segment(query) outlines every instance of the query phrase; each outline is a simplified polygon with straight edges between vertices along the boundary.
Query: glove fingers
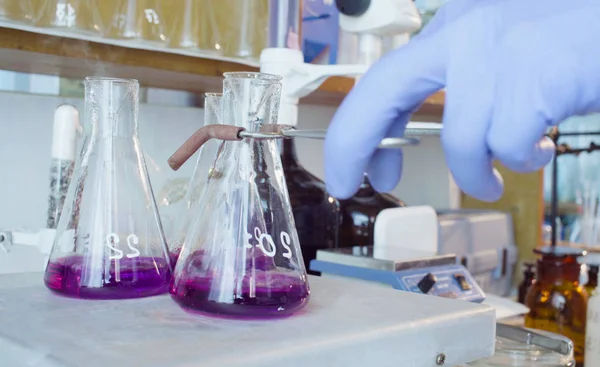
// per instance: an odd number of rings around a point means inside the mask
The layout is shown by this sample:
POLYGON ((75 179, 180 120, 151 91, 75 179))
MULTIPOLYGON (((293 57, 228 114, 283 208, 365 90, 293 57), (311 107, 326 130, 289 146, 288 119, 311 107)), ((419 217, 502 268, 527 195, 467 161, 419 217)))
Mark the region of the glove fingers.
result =
POLYGON ((560 97, 559 89, 548 89, 549 85, 557 84, 550 79, 562 77, 539 70, 546 67, 543 61, 544 56, 529 52, 520 52, 528 44, 509 42, 522 35, 513 34, 513 38, 507 38, 506 47, 501 54, 506 56, 500 61, 499 76, 496 89, 495 107, 492 122, 487 138, 488 145, 494 157, 509 169, 518 172, 532 172, 540 169, 549 163, 555 152, 555 147, 552 141, 543 137, 549 127, 555 123, 554 114, 551 110, 558 105, 565 106, 568 96, 560 97))
MULTIPOLYGON (((393 190, 401 179, 403 159, 403 153, 401 149, 378 149, 373 156, 367 168, 367 174, 372 185, 375 190, 381 192, 387 192, 393 190)), ((388 137, 403 137, 408 120, 408 115, 404 113, 392 126, 390 130, 386 135, 388 137)))
POLYGON ((486 137, 491 118, 492 102, 492 93, 488 91, 483 99, 482 89, 474 86, 470 87, 464 83, 460 89, 452 89, 446 96, 444 127, 442 131, 442 141, 448 166, 457 184, 463 192, 477 199, 487 201, 495 201, 501 197, 503 190, 503 184, 502 179, 498 172, 493 168, 492 159, 486 144, 486 137))
MULTIPOLYGON (((418 42, 411 42, 403 47, 390 53, 375 63, 348 95, 336 113, 330 125, 325 142, 325 158, 326 162, 325 173, 328 190, 333 196, 344 199, 351 196, 355 193, 380 142, 398 121, 399 116, 408 114, 428 96, 443 86, 444 63, 442 59, 443 46, 436 37, 422 37, 418 42)), ((399 152, 391 153, 387 152, 376 159, 372 171, 378 186, 383 183, 382 187, 390 187, 389 182, 399 179, 398 171, 387 178, 383 178, 385 172, 374 168, 384 164, 387 155, 396 161, 389 162, 390 166, 397 165, 394 170, 399 169, 399 152)))
MULTIPOLYGON (((491 31, 479 34, 471 34, 469 40, 458 45, 454 55, 457 59, 452 63, 448 75, 442 135, 442 142, 448 166, 457 184, 463 192, 479 200, 494 201, 501 197, 503 190, 502 178, 493 167, 492 158, 487 145, 486 137, 491 122, 494 103, 494 92, 495 74, 492 69, 494 64, 492 47, 495 33, 491 31)), ((470 16, 482 27, 493 23, 493 15, 475 12, 470 16)), ((460 32, 468 31, 458 28, 460 32)))

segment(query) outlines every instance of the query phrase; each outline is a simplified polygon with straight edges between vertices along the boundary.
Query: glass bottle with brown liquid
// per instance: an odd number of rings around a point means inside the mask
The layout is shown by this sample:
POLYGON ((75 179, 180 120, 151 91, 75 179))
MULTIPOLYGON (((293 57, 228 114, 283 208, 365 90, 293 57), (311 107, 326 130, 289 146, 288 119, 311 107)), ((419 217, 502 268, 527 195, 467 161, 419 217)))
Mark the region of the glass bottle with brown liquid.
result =
POLYGON ((340 212, 341 220, 339 232, 339 247, 364 246, 369 246, 373 245, 374 235, 374 226, 376 217, 382 210, 392 208, 402 207, 406 206, 402 201, 389 194, 377 192, 371 185, 366 175, 365 176, 358 191, 352 198, 345 200, 340 200, 340 212))
POLYGON ((524 304, 527 293, 529 289, 535 280, 535 264, 527 262, 523 264, 524 269, 523 272, 523 279, 521 283, 518 288, 518 303, 524 304))
POLYGON ((599 265, 593 264, 594 265, 588 264, 588 280, 585 286, 589 296, 591 296, 593 291, 597 288, 598 284, 598 279, 599 265))
POLYGON ((584 357, 586 318, 588 294, 584 287, 579 282, 581 267, 577 259, 585 253, 581 250, 564 247, 545 247, 533 250, 541 257, 537 260, 536 273, 536 280, 532 285, 527 293, 525 304, 530 310, 525 319, 525 327, 539 329, 564 335, 573 341, 575 348, 575 357, 578 366, 583 366, 584 357))
MULTIPOLYGON (((326 186, 324 182, 306 170, 299 162, 297 158, 295 144, 293 139, 284 139, 281 148, 281 158, 293 214, 303 257, 307 270, 310 269, 310 261, 316 258, 317 250, 337 247, 337 238, 339 207, 339 201, 327 193, 326 186)), ((307 273, 315 275, 319 273, 309 271, 307 273)))

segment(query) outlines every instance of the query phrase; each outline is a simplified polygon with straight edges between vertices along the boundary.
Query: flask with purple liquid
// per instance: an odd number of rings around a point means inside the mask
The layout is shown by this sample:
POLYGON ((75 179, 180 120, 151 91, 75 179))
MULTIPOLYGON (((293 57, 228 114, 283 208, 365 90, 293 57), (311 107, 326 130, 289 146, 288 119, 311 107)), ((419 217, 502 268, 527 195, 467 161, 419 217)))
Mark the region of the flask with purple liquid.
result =
POLYGON ((85 116, 88 120, 84 146, 78 159, 75 173, 67 194, 63 211, 58 223, 55 241, 45 273, 45 284, 51 290, 59 294, 78 298, 101 299, 119 299, 144 297, 165 293, 168 289, 172 268, 165 239, 138 136, 138 99, 139 85, 136 80, 130 80, 94 77, 85 79, 85 116))
MULTIPOLYGON (((279 154, 274 139, 247 139, 221 142, 203 195, 197 206, 198 214, 189 227, 170 288, 171 297, 186 310, 242 318, 271 318, 291 315, 307 304, 310 292, 279 154)), ((266 125, 276 123, 281 89, 281 77, 262 73, 225 73, 222 103, 222 120, 252 132, 258 131, 266 125)))
MULTIPOLYGON (((185 199, 186 205, 183 213, 181 213, 180 220, 176 222, 174 233, 169 242, 173 264, 175 264, 178 258, 182 248, 187 230, 192 223, 194 219, 203 213, 197 206, 205 190, 207 181, 211 175, 216 174, 212 168, 220 143, 218 140, 210 140, 203 145, 198 152, 198 156, 195 169, 189 182, 185 199)), ((222 93, 205 93, 204 106, 204 126, 208 126, 221 123, 222 101, 222 93)))

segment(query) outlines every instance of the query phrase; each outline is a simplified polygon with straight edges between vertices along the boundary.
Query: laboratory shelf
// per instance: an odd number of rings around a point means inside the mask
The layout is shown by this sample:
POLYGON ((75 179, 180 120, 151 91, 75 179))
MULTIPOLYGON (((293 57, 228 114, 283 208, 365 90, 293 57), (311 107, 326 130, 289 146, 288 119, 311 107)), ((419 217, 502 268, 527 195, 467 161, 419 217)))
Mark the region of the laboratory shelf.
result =
MULTIPOLYGON (((100 39, 52 29, 43 29, 17 24, 0 22, 0 69, 15 71, 59 76, 77 79, 92 75, 117 77, 138 79, 143 86, 187 91, 200 93, 221 90, 221 73, 233 71, 259 71, 255 61, 217 57, 208 55, 200 56, 189 51, 155 47, 130 41, 100 39)), ((321 105, 337 106, 354 85, 354 79, 342 77, 331 77, 314 93, 303 99, 301 103, 321 105)), ((438 92, 427 99, 415 114, 415 119, 422 121, 441 121, 445 96, 444 92, 438 92)))
POLYGON ((344 367, 451 366, 491 356, 495 342, 495 310, 491 306, 395 290, 390 287, 353 280, 310 276, 311 299, 307 307, 292 317, 271 321, 249 320, 240 321, 202 316, 185 312, 166 295, 141 299, 114 301, 94 301, 64 298, 52 293, 43 286, 41 273, 0 275, 0 366, 104 367, 109 366, 150 367, 296 367, 315 366, 344 367))

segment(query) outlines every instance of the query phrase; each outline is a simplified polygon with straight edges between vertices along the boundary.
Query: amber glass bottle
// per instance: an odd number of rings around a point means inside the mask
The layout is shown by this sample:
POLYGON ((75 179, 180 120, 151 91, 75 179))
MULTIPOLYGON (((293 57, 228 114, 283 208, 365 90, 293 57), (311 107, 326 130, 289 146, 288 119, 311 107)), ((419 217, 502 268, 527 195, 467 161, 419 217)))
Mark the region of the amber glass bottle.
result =
POLYGON ((527 293, 529 289, 534 282, 535 276, 535 264, 529 263, 524 263, 523 266, 524 270, 523 271, 523 280, 518 288, 518 302, 524 304, 527 293))
MULTIPOLYGON (((310 269, 309 264, 311 260, 315 259, 317 250, 337 247, 337 239, 339 202, 327 193, 325 183, 302 167, 297 158, 294 139, 284 139, 281 148, 281 158, 292 209, 304 260, 307 270, 310 269)), ((309 270, 308 274, 317 274, 309 270)))
POLYGON ((585 286, 589 296, 591 296, 592 292, 597 288, 598 282, 598 278, 599 266, 594 264, 595 265, 588 265, 588 280, 585 286))
POLYGON ((340 201, 341 222, 339 232, 339 247, 364 246, 368 246, 373 245, 375 219, 382 210, 391 208, 404 207, 405 205, 402 201, 388 194, 377 192, 371 185, 366 175, 357 193, 349 199, 340 201))
POLYGON ((534 250, 540 257, 537 262, 536 271, 536 280, 532 285, 527 293, 525 304, 530 310, 525 319, 525 327, 539 329, 561 334, 573 341, 575 348, 575 357, 578 366, 583 366, 585 342, 585 331, 588 293, 579 282, 581 266, 576 259, 584 253, 580 250, 563 247, 546 247, 534 250))

